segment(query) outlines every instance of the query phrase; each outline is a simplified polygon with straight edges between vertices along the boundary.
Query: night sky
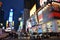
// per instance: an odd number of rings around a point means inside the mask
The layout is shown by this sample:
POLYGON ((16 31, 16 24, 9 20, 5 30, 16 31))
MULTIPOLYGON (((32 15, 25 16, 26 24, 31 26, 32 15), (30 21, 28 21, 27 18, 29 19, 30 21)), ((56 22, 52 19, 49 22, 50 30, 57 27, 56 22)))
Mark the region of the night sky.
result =
POLYGON ((24 12, 23 13, 25 7, 26 8, 31 9, 34 4, 35 4, 36 0, 1 0, 3 3, 4 17, 5 21, 8 20, 9 16, 9 12, 12 7, 14 10, 14 20, 15 24, 14 27, 17 28, 18 28, 18 19, 24 12), (25 2, 24 3, 24 1, 25 1, 25 2))
POLYGON ((18 20, 19 17, 23 14, 24 6, 24 0, 1 0, 3 3, 4 17, 5 18, 3 19, 8 20, 9 12, 12 7, 14 10, 14 18, 15 24, 15 28, 17 28, 18 20))
POLYGON ((31 9, 36 2, 36 0, 24 0, 24 5, 25 3, 24 7, 30 9, 31 9))

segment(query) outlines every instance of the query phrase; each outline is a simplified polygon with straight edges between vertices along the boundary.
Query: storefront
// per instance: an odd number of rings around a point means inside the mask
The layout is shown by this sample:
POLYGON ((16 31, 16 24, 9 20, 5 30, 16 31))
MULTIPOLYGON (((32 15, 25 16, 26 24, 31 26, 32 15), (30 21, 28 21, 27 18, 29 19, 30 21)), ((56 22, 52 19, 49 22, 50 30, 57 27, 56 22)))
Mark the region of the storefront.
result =
POLYGON ((35 12, 26 22, 26 31, 31 32, 31 29, 33 33, 38 22, 37 20, 37 16, 35 12))
POLYGON ((38 25, 38 30, 37 31, 38 33, 42 33, 43 32, 42 29, 42 25, 38 25))
POLYGON ((38 16, 39 24, 42 25, 42 30, 43 34, 45 32, 60 32, 60 10, 59 12, 60 8, 60 5, 53 3, 52 2, 52 6, 50 5, 48 5, 36 13, 38 13, 38 16), (56 7, 56 5, 57 5, 57 6, 56 7))
POLYGON ((56 20, 57 28, 57 32, 60 32, 60 20, 56 20))
POLYGON ((47 22, 47 32, 56 32, 56 24, 55 20, 54 20, 47 22))

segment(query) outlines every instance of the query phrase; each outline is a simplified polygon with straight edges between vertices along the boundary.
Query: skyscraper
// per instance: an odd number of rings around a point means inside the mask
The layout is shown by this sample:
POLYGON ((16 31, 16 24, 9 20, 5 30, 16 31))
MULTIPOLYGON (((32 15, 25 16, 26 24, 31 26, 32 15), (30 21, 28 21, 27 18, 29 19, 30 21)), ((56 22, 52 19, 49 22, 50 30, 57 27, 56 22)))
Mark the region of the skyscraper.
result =
POLYGON ((13 17, 13 9, 10 9, 9 17, 8 22, 9 20, 9 27, 12 27, 13 17))

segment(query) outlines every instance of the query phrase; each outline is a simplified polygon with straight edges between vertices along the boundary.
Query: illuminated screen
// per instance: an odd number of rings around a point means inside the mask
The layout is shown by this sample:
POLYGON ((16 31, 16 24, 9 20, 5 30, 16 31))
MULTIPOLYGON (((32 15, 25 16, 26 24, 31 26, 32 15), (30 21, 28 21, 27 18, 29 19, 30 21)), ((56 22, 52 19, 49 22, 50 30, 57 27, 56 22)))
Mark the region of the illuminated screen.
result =
POLYGON ((58 32, 60 32, 60 20, 57 20, 57 22, 58 32))
POLYGON ((13 16, 13 12, 10 12, 10 16, 13 16))
POLYGON ((9 22, 12 22, 13 18, 12 20, 12 17, 9 17, 9 22))
POLYGON ((23 26, 23 22, 21 21, 20 23, 20 27, 22 27, 23 26))
POLYGON ((38 33, 42 33, 43 31, 42 30, 42 26, 40 25, 38 25, 38 33))
POLYGON ((33 26, 37 24, 36 20, 35 15, 31 17, 31 25, 33 26))
POLYGON ((46 29, 46 24, 42 24, 42 31, 44 32, 48 31, 46 29))
POLYGON ((46 0, 40 0, 40 6, 42 6, 46 3, 43 3, 48 1, 46 0))
POLYGON ((38 19, 40 23, 43 19, 43 13, 42 15, 43 10, 42 10, 38 12, 38 19))
POLYGON ((9 18, 9 22, 12 22, 13 20, 13 11, 10 11, 9 18))

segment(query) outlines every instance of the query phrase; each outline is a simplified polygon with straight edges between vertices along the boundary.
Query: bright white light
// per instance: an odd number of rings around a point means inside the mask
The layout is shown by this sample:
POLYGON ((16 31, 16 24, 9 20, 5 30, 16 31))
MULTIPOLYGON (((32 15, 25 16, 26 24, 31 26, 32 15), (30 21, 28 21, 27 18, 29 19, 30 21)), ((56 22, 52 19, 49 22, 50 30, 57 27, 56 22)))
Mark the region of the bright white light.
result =
POLYGON ((13 18, 12 20, 12 17, 9 17, 9 22, 12 22, 13 18))
POLYGON ((1 25, 2 26, 3 26, 2 22, 1 25))
POLYGON ((13 16, 13 12, 10 12, 10 16, 13 16))
POLYGON ((14 27, 11 28, 14 29, 14 27))
POLYGON ((13 11, 13 9, 10 9, 10 11, 13 11))
POLYGON ((5 29, 5 27, 2 27, 2 29, 5 29))
POLYGON ((42 14, 43 9, 42 11, 41 9, 38 13, 38 15, 42 14))
POLYGON ((19 22, 21 19, 23 18, 19 18, 19 22))
POLYGON ((5 30, 6 32, 10 32, 11 30, 10 26, 9 28, 6 28, 5 30))
POLYGON ((27 24, 29 29, 30 28, 32 27, 31 22, 28 22, 27 24))
POLYGON ((12 22, 13 18, 13 9, 10 9, 9 20, 9 22, 12 22))

